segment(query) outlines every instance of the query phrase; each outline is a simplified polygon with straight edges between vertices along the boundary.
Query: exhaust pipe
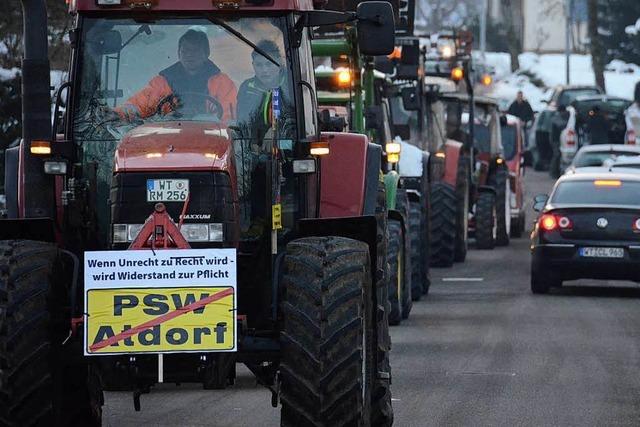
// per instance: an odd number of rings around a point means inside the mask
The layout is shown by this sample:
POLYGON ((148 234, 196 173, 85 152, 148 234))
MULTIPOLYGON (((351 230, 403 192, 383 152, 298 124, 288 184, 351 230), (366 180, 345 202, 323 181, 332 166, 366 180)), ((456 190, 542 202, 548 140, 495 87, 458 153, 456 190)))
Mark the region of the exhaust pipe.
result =
POLYGON ((22 0, 23 16, 23 31, 24 53, 22 64, 22 99, 23 139, 27 142, 36 139, 48 140, 51 136, 50 66, 48 56, 47 12, 45 0, 22 0))
POLYGON ((50 66, 48 56, 47 11, 45 0, 21 0, 23 12, 23 38, 24 48, 22 66, 22 103, 23 171, 18 190, 25 197, 17 196, 21 199, 19 216, 28 218, 41 217, 53 218, 54 206, 53 179, 45 174, 42 160, 30 155, 30 145, 33 140, 50 140, 52 130, 51 115, 50 66))

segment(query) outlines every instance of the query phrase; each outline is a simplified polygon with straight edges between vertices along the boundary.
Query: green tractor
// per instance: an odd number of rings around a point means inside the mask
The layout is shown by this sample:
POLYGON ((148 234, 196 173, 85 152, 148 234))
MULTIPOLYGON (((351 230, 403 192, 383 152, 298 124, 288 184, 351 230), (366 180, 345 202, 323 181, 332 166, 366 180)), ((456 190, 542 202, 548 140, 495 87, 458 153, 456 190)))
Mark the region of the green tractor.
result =
POLYGON ((380 171, 381 181, 384 187, 386 211, 388 215, 388 251, 387 256, 390 311, 389 321, 391 325, 398 324, 409 316, 412 306, 412 278, 413 274, 412 257, 409 196, 406 189, 402 187, 398 164, 401 154, 401 145, 393 139, 390 106, 387 92, 391 82, 386 75, 374 69, 374 57, 362 55, 357 46, 357 35, 354 29, 346 28, 343 33, 345 38, 335 38, 333 33, 327 38, 324 33, 318 34, 312 43, 318 91, 318 100, 325 129, 344 130, 368 135, 371 141, 379 147, 381 156, 380 171))

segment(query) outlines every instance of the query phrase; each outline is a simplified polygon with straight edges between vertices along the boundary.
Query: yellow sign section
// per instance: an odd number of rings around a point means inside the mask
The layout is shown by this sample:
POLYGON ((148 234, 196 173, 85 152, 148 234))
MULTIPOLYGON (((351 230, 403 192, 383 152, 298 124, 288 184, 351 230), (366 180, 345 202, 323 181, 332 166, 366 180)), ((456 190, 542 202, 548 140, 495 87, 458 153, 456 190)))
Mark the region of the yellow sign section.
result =
POLYGON ((235 351, 235 296, 233 287, 214 287, 97 289, 92 289, 87 292, 86 354, 91 355, 146 353, 154 353, 226 351, 235 351))
POLYGON ((283 228, 282 223, 282 208, 281 204, 274 204, 276 205, 272 205, 272 229, 274 230, 278 230, 283 228))

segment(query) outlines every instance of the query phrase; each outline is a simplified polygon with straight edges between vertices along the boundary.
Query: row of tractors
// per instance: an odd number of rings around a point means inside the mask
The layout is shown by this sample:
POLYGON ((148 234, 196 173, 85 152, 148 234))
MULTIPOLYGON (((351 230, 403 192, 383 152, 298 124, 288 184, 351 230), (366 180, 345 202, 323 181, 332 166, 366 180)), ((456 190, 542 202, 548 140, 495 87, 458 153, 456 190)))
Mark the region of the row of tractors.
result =
POLYGON ((520 126, 500 117, 494 101, 473 96, 471 40, 464 36, 418 38, 412 35, 413 4, 366 1, 327 2, 304 0, 69 0, 73 23, 68 81, 58 88, 51 108, 46 0, 21 0, 24 15, 23 136, 19 145, 5 152, 6 218, 0 220, 0 425, 100 425, 105 390, 131 390, 135 410, 141 410, 141 397, 159 383, 197 382, 207 389, 222 389, 234 383, 237 363, 243 363, 272 394, 272 405, 281 408, 281 423, 288 426, 389 425, 393 424, 389 327, 408 317, 413 303, 429 292, 431 267, 446 267, 465 259, 470 236, 480 249, 503 245, 525 225, 518 218, 518 177, 519 157, 504 158, 500 128, 520 126), (268 87, 260 79, 275 76, 268 87))
MULTIPOLYGON (((343 131, 365 134, 382 149, 381 177, 385 187, 390 248, 388 252, 390 323, 395 326, 410 315, 411 303, 428 294, 430 283, 429 267, 448 267, 465 260, 471 237, 479 250, 509 245, 510 236, 519 237, 525 228, 522 206, 523 130, 517 118, 500 114, 496 100, 474 95, 476 87, 490 84, 490 77, 473 75, 472 39, 467 32, 445 32, 431 36, 411 36, 411 28, 396 36, 396 45, 393 54, 375 57, 363 55, 359 52, 353 28, 340 31, 320 28, 312 41, 322 128, 328 131, 343 131)), ((329 2, 328 7, 342 6, 329 2)))

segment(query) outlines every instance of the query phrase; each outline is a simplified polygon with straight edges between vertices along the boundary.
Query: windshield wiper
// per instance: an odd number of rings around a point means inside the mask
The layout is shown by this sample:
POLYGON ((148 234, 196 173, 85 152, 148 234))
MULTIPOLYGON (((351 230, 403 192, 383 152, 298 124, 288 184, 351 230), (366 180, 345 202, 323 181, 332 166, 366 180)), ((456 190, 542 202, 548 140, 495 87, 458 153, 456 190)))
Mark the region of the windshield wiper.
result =
POLYGON ((214 16, 208 16, 207 19, 211 22, 222 27, 229 32, 242 41, 246 44, 253 48, 255 51, 278 67, 282 66, 267 53, 262 49, 257 46, 251 41, 242 34, 225 22, 214 16))

